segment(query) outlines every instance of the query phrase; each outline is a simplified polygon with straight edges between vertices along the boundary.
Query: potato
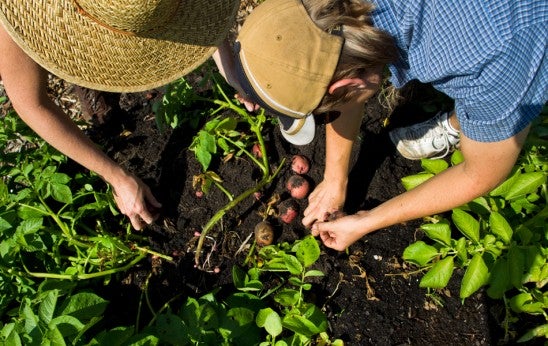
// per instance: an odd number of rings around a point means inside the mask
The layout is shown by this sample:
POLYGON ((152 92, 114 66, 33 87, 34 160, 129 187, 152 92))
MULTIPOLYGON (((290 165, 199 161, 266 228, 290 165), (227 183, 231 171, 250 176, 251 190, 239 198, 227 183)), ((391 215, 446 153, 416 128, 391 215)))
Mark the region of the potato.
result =
POLYGON ((310 190, 310 184, 306 178, 298 174, 294 174, 287 180, 286 185, 287 190, 289 191, 292 197, 298 199, 302 199, 306 198, 310 190))
POLYGON ((263 152, 262 154, 261 148, 259 144, 260 143, 254 143, 252 147, 252 154, 257 158, 262 158, 263 156, 263 152))
POLYGON ((256 245, 263 246, 271 245, 274 239, 274 231, 272 225, 267 221, 262 221, 257 224, 256 225, 254 230, 256 245))
POLYGON ((284 201, 283 201, 279 204, 278 208, 279 216, 282 222, 289 224, 298 216, 299 210, 299 204, 293 199, 289 199, 284 201))
POLYGON ((293 172, 297 174, 307 174, 310 168, 310 163, 307 157, 306 157, 302 155, 294 155, 292 158, 292 163, 291 167, 293 172))

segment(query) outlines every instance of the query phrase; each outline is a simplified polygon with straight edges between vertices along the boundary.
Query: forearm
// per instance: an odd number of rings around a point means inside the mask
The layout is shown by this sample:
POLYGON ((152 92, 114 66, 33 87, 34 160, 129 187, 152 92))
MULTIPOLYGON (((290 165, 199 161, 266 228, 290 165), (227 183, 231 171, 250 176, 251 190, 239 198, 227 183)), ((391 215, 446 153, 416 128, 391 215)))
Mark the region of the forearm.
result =
POLYGON ((51 102, 44 102, 42 107, 38 107, 33 110, 27 110, 24 108, 16 110, 23 121, 48 143, 67 156, 88 169, 95 172, 108 182, 114 185, 127 174, 120 166, 111 159, 76 126, 66 114, 51 102))
POLYGON ((353 146, 359 130, 361 122, 363 110, 363 106, 352 104, 341 109, 341 115, 334 121, 326 125, 326 154, 324 174, 324 179, 346 184, 347 182, 353 146))
POLYGON ((504 141, 492 143, 482 143, 473 141, 462 135, 461 146, 465 159, 463 163, 448 169, 415 188, 391 199, 363 215, 363 230, 364 234, 402 222, 447 211, 469 202, 476 198, 486 194, 501 183, 507 177, 515 163, 529 129, 525 129, 517 135, 504 141))

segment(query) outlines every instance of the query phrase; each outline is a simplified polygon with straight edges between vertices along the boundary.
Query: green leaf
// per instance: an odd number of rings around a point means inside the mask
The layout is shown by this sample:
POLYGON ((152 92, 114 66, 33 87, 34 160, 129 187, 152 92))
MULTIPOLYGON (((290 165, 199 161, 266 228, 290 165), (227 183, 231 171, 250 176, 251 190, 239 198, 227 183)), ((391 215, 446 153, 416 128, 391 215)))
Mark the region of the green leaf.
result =
POLYGON ((197 150, 196 152, 195 150, 195 155, 198 161, 201 165, 204 172, 208 170, 210 164, 212 159, 212 155, 207 151, 203 150, 197 150))
POLYGON ((50 182, 53 183, 61 184, 66 185, 71 179, 67 174, 61 173, 54 173, 50 178, 50 182))
POLYGON ((285 288, 277 292, 277 293, 274 298, 275 301, 283 306, 289 307, 292 306, 296 305, 299 300, 300 296, 300 295, 299 291, 292 289, 285 288))
POLYGON ((68 186, 56 183, 52 183, 51 185, 52 193, 52 197, 57 201, 63 203, 68 204, 72 203, 72 199, 73 199, 71 190, 68 186))
POLYGON ((479 242, 479 235, 480 227, 479 223, 476 219, 466 212, 459 209, 454 209, 452 215, 452 220, 461 233, 474 242, 477 243, 479 242))
POLYGON ((325 316, 318 307, 310 303, 307 309, 303 314, 298 314, 295 310, 285 316, 282 321, 284 327, 294 332, 305 336, 309 338, 327 330, 327 321, 325 316))
POLYGON ((303 267, 299 260, 295 256, 287 254, 283 254, 283 260, 287 270, 292 274, 294 275, 298 275, 302 273, 303 271, 303 267))
POLYGON ((303 275, 306 277, 321 277, 325 275, 322 271, 318 270, 309 270, 303 275))
POLYGON ((446 246, 450 246, 451 242, 451 232, 450 225, 445 222, 440 222, 436 223, 423 224, 420 228, 425 231, 426 235, 430 238, 446 246))
POLYGON ((465 273, 461 284, 460 293, 460 298, 464 299, 468 297, 475 292, 484 285, 486 284, 489 278, 489 272, 481 254, 476 253, 472 258, 465 273))
POLYGON ((508 192, 510 188, 517 180, 521 173, 519 169, 515 169, 515 170, 511 175, 511 176, 498 186, 489 193, 490 196, 505 196, 508 192))
POLYGON ((437 174, 447 169, 449 165, 448 164, 445 160, 441 159, 421 159, 421 165, 428 173, 437 174))
POLYGON ((452 165, 455 166, 463 162, 464 161, 464 157, 461 151, 459 150, 455 150, 451 156, 450 160, 452 165))
POLYGON ((156 324, 157 336, 164 342, 175 345, 188 338, 188 329, 180 317, 169 312, 167 313, 157 315, 156 324))
POLYGON ((513 234, 513 231, 510 225, 504 217, 500 213, 496 212, 492 212, 489 218, 489 222, 492 233, 499 237, 505 244, 509 244, 513 234))
POLYGON ((437 262, 436 262, 420 281, 419 286, 423 288, 431 288, 440 289, 446 287, 453 273, 454 267, 453 257, 447 257, 437 262))
POLYGON ((59 294, 59 290, 49 290, 45 294, 41 296, 41 302, 39 306, 39 316, 40 320, 46 324, 49 324, 53 317, 59 294))
POLYGON ((418 241, 408 246, 404 251, 403 256, 404 260, 418 264, 420 266, 424 266, 440 253, 438 251, 435 247, 429 245, 422 241, 418 241))
POLYGON ((108 302, 94 293, 86 292, 80 292, 68 298, 61 309, 60 314, 73 316, 77 318, 81 321, 87 321, 94 317, 101 316, 107 307, 108 302))
POLYGON ((513 246, 509 248, 507 256, 508 262, 508 266, 510 281, 514 287, 520 289, 523 285, 523 275, 525 268, 525 257, 521 249, 516 246, 513 246))
POLYGON ((430 173, 420 173, 414 175, 403 177, 401 180, 403 185, 406 190, 410 190, 414 188, 423 183, 434 176, 434 174, 430 173))
POLYGON ((68 315, 64 315, 53 318, 47 326, 51 329, 55 329, 59 330, 64 337, 68 337, 69 336, 78 334, 80 330, 81 330, 85 327, 83 323, 76 318, 72 316, 68 315))
POLYGON ((510 299, 509 305, 514 312, 518 313, 541 314, 544 312, 543 306, 541 302, 535 301, 533 295, 528 292, 524 292, 515 296, 510 299))
POLYGON ((543 337, 548 340, 548 324, 544 324, 542 325, 536 326, 536 327, 526 332, 523 336, 519 338, 517 342, 520 343, 526 342, 531 340, 536 337, 543 337))
POLYGON ((542 172, 530 172, 519 175, 514 184, 510 186, 508 191, 504 197, 509 200, 515 199, 524 195, 531 193, 536 192, 539 187, 546 182, 546 174, 542 172))
POLYGON ((273 309, 269 308, 265 308, 260 310, 257 315, 256 320, 257 327, 264 328, 271 336, 275 337, 281 334, 283 330, 282 323, 280 316, 273 309))
POLYGON ((300 242, 296 243, 292 250, 296 253, 296 257, 305 268, 308 267, 314 263, 319 259, 321 251, 317 240, 310 235, 300 241, 300 242))
POLYGON ((468 257, 467 245, 467 241, 465 237, 461 237, 458 241, 456 241, 455 247, 457 251, 457 257, 462 261, 460 262, 464 263, 467 261, 468 257))
POLYGON ((491 270, 489 278, 489 286, 487 290, 488 296, 494 299, 501 299, 506 291, 512 287, 510 283, 507 261, 505 258, 498 258, 494 264, 493 268, 491 270))

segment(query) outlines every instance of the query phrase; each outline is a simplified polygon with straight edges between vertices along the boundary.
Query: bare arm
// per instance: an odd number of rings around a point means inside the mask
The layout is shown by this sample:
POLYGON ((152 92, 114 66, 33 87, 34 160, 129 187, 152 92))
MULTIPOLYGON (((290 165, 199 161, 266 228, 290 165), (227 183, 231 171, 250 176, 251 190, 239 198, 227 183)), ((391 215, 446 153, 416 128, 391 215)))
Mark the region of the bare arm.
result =
POLYGON ((324 175, 324 179, 314 190, 309 197, 309 203, 304 213, 303 223, 306 227, 310 227, 315 221, 322 221, 326 220, 328 214, 338 210, 342 210, 345 201, 352 147, 359 130, 364 109, 362 99, 357 99, 345 105, 340 109, 341 115, 334 121, 326 125, 326 155, 324 175))
POLYGON ((150 223, 158 216, 150 212, 147 207, 147 203, 156 208, 161 207, 153 196, 148 187, 137 178, 120 167, 105 154, 86 136, 79 129, 64 112, 51 101, 46 92, 47 73, 39 66, 16 45, 2 28, 0 28, 0 50, 2 54, 0 61, 0 72, 6 92, 19 116, 41 137, 64 154, 101 176, 113 186, 117 204, 121 211, 128 216, 136 229, 140 229, 143 225, 142 221, 150 223))
POLYGON ((395 197, 369 211, 363 211, 334 221, 313 225, 313 235, 320 235, 325 245, 338 250, 343 250, 366 234, 398 223, 446 211, 459 206, 487 193, 505 180, 516 161, 529 129, 527 128, 517 135, 503 141, 490 143, 476 142, 461 134, 461 148, 465 159, 463 163, 448 169, 412 190, 395 197))

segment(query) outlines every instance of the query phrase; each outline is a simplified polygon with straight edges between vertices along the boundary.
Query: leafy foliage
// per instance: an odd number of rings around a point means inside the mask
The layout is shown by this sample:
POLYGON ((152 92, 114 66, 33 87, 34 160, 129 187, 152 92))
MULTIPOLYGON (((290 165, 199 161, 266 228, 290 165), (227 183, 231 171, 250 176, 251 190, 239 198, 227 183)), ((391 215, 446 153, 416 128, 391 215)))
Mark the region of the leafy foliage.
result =
MULTIPOLYGON (((403 259, 427 270, 420 282, 420 286, 431 289, 444 288, 448 283, 456 267, 465 270, 460 289, 460 298, 466 299, 486 285, 486 293, 493 299, 502 299, 509 306, 507 320, 513 320, 511 313, 519 314, 523 313, 544 316, 546 322, 521 337, 520 342, 541 336, 548 338, 548 296, 545 287, 548 282, 548 231, 547 227, 548 213, 548 194, 547 187, 548 165, 548 117, 543 115, 540 122, 533 127, 518 161, 509 178, 488 194, 453 210, 447 220, 443 214, 427 218, 429 222, 422 225, 421 229, 432 244, 421 240, 410 245, 404 250, 403 259)), ((404 187, 409 190, 448 168, 446 160, 422 160, 423 172, 402 179, 404 187)), ((462 161, 462 154, 457 150, 450 159, 451 165, 459 165, 462 161)))

